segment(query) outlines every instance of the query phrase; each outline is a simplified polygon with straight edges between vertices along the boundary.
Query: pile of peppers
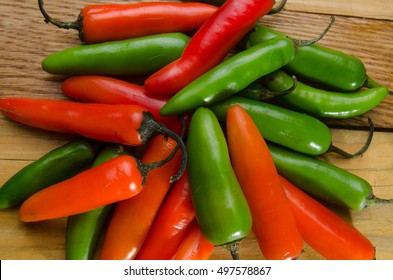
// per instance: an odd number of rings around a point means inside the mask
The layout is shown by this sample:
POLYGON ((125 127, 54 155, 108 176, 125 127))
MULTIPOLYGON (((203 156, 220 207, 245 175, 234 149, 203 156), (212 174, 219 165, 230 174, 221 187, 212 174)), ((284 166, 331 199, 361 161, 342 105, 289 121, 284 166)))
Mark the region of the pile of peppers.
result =
POLYGON ((75 22, 64 22, 51 18, 42 0, 37 1, 46 22, 61 28, 77 30, 82 44, 50 54, 42 60, 42 69, 50 75, 65 75, 60 87, 69 100, 54 100, 19 97, 0 99, 0 112, 14 121, 40 129, 74 135, 73 140, 39 158, 12 176, 0 189, 0 208, 19 207, 19 218, 26 223, 67 217, 65 259, 104 259, 175 260, 208 259, 217 245, 227 248, 233 259, 241 259, 241 242, 253 233, 265 259, 298 259, 302 252, 304 241, 325 259, 376 259, 374 245, 352 225, 330 210, 327 205, 332 204, 358 211, 377 203, 392 202, 375 197, 370 184, 358 176, 322 160, 319 156, 329 152, 337 152, 350 158, 365 151, 350 155, 333 146, 330 128, 322 121, 327 118, 349 118, 361 115, 373 109, 389 94, 389 90, 369 77, 363 63, 354 56, 318 45, 317 40, 306 43, 261 25, 258 21, 281 11, 286 1, 277 4, 272 0, 221 0, 197 2, 148 2, 90 5, 83 8, 75 22), (145 77, 142 83, 129 83, 131 77, 145 77))

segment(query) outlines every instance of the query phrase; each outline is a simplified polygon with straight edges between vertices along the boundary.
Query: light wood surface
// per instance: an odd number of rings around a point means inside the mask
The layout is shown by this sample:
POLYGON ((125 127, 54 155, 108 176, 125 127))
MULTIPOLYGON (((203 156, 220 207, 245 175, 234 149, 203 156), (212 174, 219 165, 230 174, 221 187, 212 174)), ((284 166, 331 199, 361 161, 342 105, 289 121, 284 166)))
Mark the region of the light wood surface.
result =
MULTIPOLYGON (((274 28, 294 37, 304 39, 313 38, 323 30, 329 22, 329 15, 337 15, 336 22, 331 30, 319 44, 335 48, 357 56, 365 63, 369 75, 377 81, 393 90, 393 10, 390 0, 348 0, 344 1, 332 0, 289 0, 286 9, 279 14, 267 16, 261 19, 261 23, 274 28)), ((0 0, 0 96, 25 96, 64 99, 60 87, 63 77, 48 74, 41 69, 41 60, 52 52, 80 44, 75 30, 65 31, 44 23, 36 1, 10 1, 0 0)), ((0 259, 64 259, 64 250, 65 218, 38 223, 26 224, 19 221, 16 208, 0 210, 0 259)), ((327 154, 324 159, 345 168, 369 181, 373 186, 375 194, 380 197, 393 198, 393 130, 393 96, 388 96, 377 108, 366 114, 374 120, 377 130, 370 148, 362 157, 351 159, 343 159, 327 154)), ((20 125, 0 116, 0 186, 21 168, 56 147, 68 141, 70 137, 54 133, 50 133, 20 125)), ((376 247, 376 259, 393 259, 393 205, 378 205, 359 212, 345 210, 335 207, 334 211, 350 222, 372 241, 376 247)), ((46 9, 53 17, 69 22, 76 18, 81 8, 90 3, 104 3, 108 1, 45 0, 46 9)), ((368 132, 338 129, 333 129, 333 144, 350 151, 356 151, 364 143, 368 132)), ((263 259, 255 239, 252 235, 241 243, 240 252, 242 259, 263 259)), ((323 259, 305 243, 304 252, 299 259, 323 259)), ((364 116, 354 119, 331 123, 337 125, 352 125, 365 126, 364 116)), ((229 254, 223 248, 217 248, 210 259, 230 259, 229 254)), ((112 0, 110 2, 128 2, 112 0)))

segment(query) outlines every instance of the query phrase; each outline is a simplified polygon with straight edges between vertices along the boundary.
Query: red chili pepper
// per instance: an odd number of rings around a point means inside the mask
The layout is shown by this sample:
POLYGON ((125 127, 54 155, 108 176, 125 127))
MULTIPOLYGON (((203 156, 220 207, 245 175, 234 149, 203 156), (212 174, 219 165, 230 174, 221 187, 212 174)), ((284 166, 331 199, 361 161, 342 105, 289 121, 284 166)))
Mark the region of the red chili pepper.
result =
POLYGON ((372 243, 361 233, 353 226, 334 213, 322 204, 302 191, 280 175, 280 179, 290 203, 292 209, 295 215, 296 221, 305 242, 310 245, 313 249, 327 259, 343 260, 346 259, 353 260, 366 259, 370 260, 375 258, 375 249, 372 243))
MULTIPOLYGON (((154 169, 148 174, 143 191, 133 199, 125 200, 118 203, 116 207, 108 227, 99 259, 134 259, 141 248, 147 236, 157 212, 163 201, 170 187, 169 178, 174 171, 178 169, 181 159, 181 152, 177 151, 176 155, 170 161, 159 168, 154 169)), ((173 152, 176 147, 176 142, 171 139, 166 139, 161 135, 152 138, 142 159, 142 162, 149 163, 160 161, 173 152)))
POLYGON ((144 107, 137 105, 122 105, 92 104, 45 99, 23 98, 4 98, 0 100, 0 110, 3 114, 16 121, 34 127, 46 130, 70 134, 76 134, 96 140, 134 146, 141 146, 155 134, 163 134, 177 140, 183 155, 183 163, 177 175, 171 180, 177 180, 184 171, 186 159, 186 151, 184 143, 177 134, 172 132, 163 125, 155 121, 152 115, 144 107))
POLYGON ((55 20, 48 15, 44 8, 43 0, 38 0, 39 6, 42 13, 48 23, 52 23, 58 27, 66 29, 75 29, 79 31, 79 36, 81 40, 87 43, 94 43, 132 38, 140 37, 154 34, 176 32, 184 32, 198 29, 217 9, 217 7, 205 3, 147 2, 123 4, 105 4, 89 5, 82 9, 78 18, 75 22, 63 22, 55 20))
POLYGON ((203 24, 191 39, 180 58, 171 63, 150 76, 145 82, 145 87, 149 93, 161 95, 173 95, 196 78, 218 64, 252 27, 259 19, 273 8, 274 4, 274 0, 228 0, 203 24))
POLYGON ((207 240, 202 233, 196 220, 194 221, 191 228, 187 235, 184 239, 176 253, 172 259, 175 260, 207 260, 211 255, 214 249, 214 245, 207 240))
POLYGON ((148 93, 143 86, 106 76, 88 75, 84 75, 80 76, 74 76, 67 79, 62 83, 62 91, 69 97, 77 101, 91 103, 116 104, 122 104, 139 105, 145 107, 154 116, 155 120, 164 123, 168 128, 177 133, 180 134, 182 127, 180 120, 176 117, 164 117, 160 115, 160 109, 165 105, 169 98, 161 96, 154 96, 148 93))
POLYGON ((266 143, 252 119, 244 109, 239 105, 234 105, 227 110, 227 134, 229 151, 234 170, 241 186, 251 210, 253 223, 252 229, 258 242, 261 251, 266 259, 294 259, 301 253, 303 240, 297 227, 289 202, 281 185, 278 174, 266 143))
POLYGON ((185 172, 181 178, 177 181, 170 191, 164 203, 161 207, 156 217, 148 235, 141 249, 136 258, 142 260, 168 260, 173 257, 190 228, 190 226, 195 217, 195 213, 190 196, 190 190, 187 172, 185 172))
POLYGON ((98 166, 87 170, 69 179, 46 188, 36 193, 23 202, 19 210, 19 216, 22 221, 27 222, 32 222, 63 217, 81 213, 122 200, 132 197, 140 193, 143 188, 143 176, 139 170, 140 166, 134 158, 130 156, 120 156, 104 163, 98 166))

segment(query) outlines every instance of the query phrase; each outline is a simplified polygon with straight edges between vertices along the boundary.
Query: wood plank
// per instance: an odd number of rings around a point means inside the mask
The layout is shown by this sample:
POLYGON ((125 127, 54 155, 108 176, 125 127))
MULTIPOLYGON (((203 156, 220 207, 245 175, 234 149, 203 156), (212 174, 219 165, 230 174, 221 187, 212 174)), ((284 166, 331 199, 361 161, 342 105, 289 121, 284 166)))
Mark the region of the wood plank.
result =
MULTIPOLYGON (((310 1, 288 0, 287 6, 281 14, 266 16, 259 22, 300 39, 310 39, 319 34, 329 22, 329 15, 333 14, 338 15, 335 24, 329 33, 319 44, 338 49, 359 57, 365 64, 369 75, 377 81, 393 90, 393 23, 391 1, 317 0, 310 1)), ((0 96, 27 96, 43 98, 67 99, 61 92, 61 83, 65 77, 47 74, 41 68, 41 60, 50 53, 69 47, 81 44, 75 31, 60 30, 53 26, 44 23, 35 1, 10 1, 0 0, 2 4, 2 15, 0 19, 0 96)), ((19 221, 16 208, 0 210, 0 259, 64 259, 64 234, 66 218, 39 223, 26 224, 19 221)), ((0 115, 0 185, 21 168, 50 150, 68 141, 71 137, 20 126, 0 115)), ((369 180, 372 184, 376 195, 385 198, 393 198, 393 180, 391 174, 393 167, 393 134, 377 132, 369 149, 362 157, 345 160, 330 154, 322 158, 369 180)), ((341 217, 352 223, 373 242, 377 249, 377 259, 393 259, 392 205, 380 205, 358 212, 344 210, 336 207, 332 207, 341 217)), ((74 20, 82 7, 93 2, 85 0, 45 1, 47 10, 53 17, 66 21, 74 20)), ((333 144, 352 152, 362 146, 367 136, 367 132, 333 129, 333 144)), ((374 110, 365 116, 371 116, 378 128, 393 129, 392 96, 389 96, 374 110)), ((241 243, 240 253, 243 259, 263 259, 253 234, 241 243)), ((306 244, 300 259, 323 259, 306 244)), ((229 254, 223 248, 216 248, 210 259, 230 259, 229 254)), ((365 126, 365 118, 361 117, 345 121, 337 121, 339 125, 347 124, 365 126)), ((108 0, 96 0, 95 3, 104 3, 108 0)))
POLYGON ((341 15, 359 17, 381 19, 393 19, 393 14, 392 3, 388 1, 372 0, 345 0, 347 1, 335 0, 326 1, 324 0, 288 0, 287 4, 285 8, 288 10, 305 12, 337 15, 341 15))

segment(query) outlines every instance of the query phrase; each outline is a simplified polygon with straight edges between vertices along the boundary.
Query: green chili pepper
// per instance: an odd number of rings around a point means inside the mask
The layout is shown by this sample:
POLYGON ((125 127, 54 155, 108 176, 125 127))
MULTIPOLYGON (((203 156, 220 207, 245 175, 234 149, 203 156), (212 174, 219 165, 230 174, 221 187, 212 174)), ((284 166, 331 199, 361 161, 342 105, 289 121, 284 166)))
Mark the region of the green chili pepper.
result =
POLYGON ((268 144, 271 155, 279 173, 297 186, 301 188, 308 193, 327 202, 337 204, 355 210, 360 210, 369 205, 373 205, 376 201, 376 199, 372 192, 372 187, 366 180, 346 170, 324 161, 270 144, 268 144))
POLYGON ((220 121, 224 122, 226 118, 226 112, 228 108, 235 104, 241 105, 250 115, 253 119, 261 133, 268 140, 300 152, 311 155, 319 155, 324 153, 329 150, 332 142, 331 130, 323 123, 317 119, 311 116, 283 108, 279 106, 253 100, 244 97, 234 96, 215 104, 209 107, 217 116, 220 121))
POLYGON ((114 41, 94 44, 78 46, 66 49, 50 55, 43 60, 42 65, 43 69, 48 72, 53 74, 70 75, 89 74, 104 75, 136 75, 151 74, 166 65, 180 57, 183 50, 189 41, 189 37, 181 33, 166 33, 118 41, 114 41))
MULTIPOLYGON (((353 91, 357 90, 363 86, 367 78, 365 66, 361 60, 351 55, 329 48, 313 44, 299 47, 295 58, 283 68, 296 75, 333 88, 342 91, 353 91)), ((246 41, 246 47, 250 47, 276 37, 287 37, 284 34, 272 29, 257 25, 253 31, 248 34, 246 41)))
MULTIPOLYGON (((87 212, 71 216, 67 219, 66 234, 66 259, 71 260, 87 260, 93 258, 99 239, 104 227, 114 208, 115 204, 110 204, 87 212)), ((92 167, 97 166, 106 161, 126 153, 122 146, 113 144, 104 148, 93 162, 92 167)))
POLYGON ((10 178, 0 189, 0 208, 8 208, 19 204, 35 193, 49 186, 67 179, 75 175, 94 160, 95 152, 95 147, 88 141, 84 139, 78 139, 70 142, 49 152, 39 159, 26 166, 10 178))
POLYGON ((278 37, 254 46, 237 54, 223 62, 193 81, 171 98, 167 103, 159 112, 163 115, 176 115, 193 110, 201 106, 206 106, 222 100, 240 91, 257 79, 274 71, 282 67, 292 60, 295 54, 296 47, 293 41, 282 37, 278 37))
MULTIPOLYGON (((251 228, 251 214, 247 202, 231 166, 228 149, 225 137, 216 116, 209 109, 201 107, 195 111, 190 122, 187 147, 189 157, 188 170, 190 185, 191 196, 196 213, 196 216, 202 232, 209 241, 216 245, 227 245, 231 246, 247 236, 250 232, 251 228)), ((236 252, 232 256, 236 259, 236 252)))
MULTIPOLYGON (((345 93, 329 91, 318 89, 301 82, 297 81, 295 87, 291 93, 276 97, 279 103, 292 109, 318 117, 341 118, 347 118, 357 116, 365 113, 376 107, 388 94, 388 89, 385 87, 377 87, 352 93, 345 93)), ((271 91, 284 91, 292 87, 294 83, 293 79, 283 71, 279 70, 263 78, 263 84, 271 91)))

